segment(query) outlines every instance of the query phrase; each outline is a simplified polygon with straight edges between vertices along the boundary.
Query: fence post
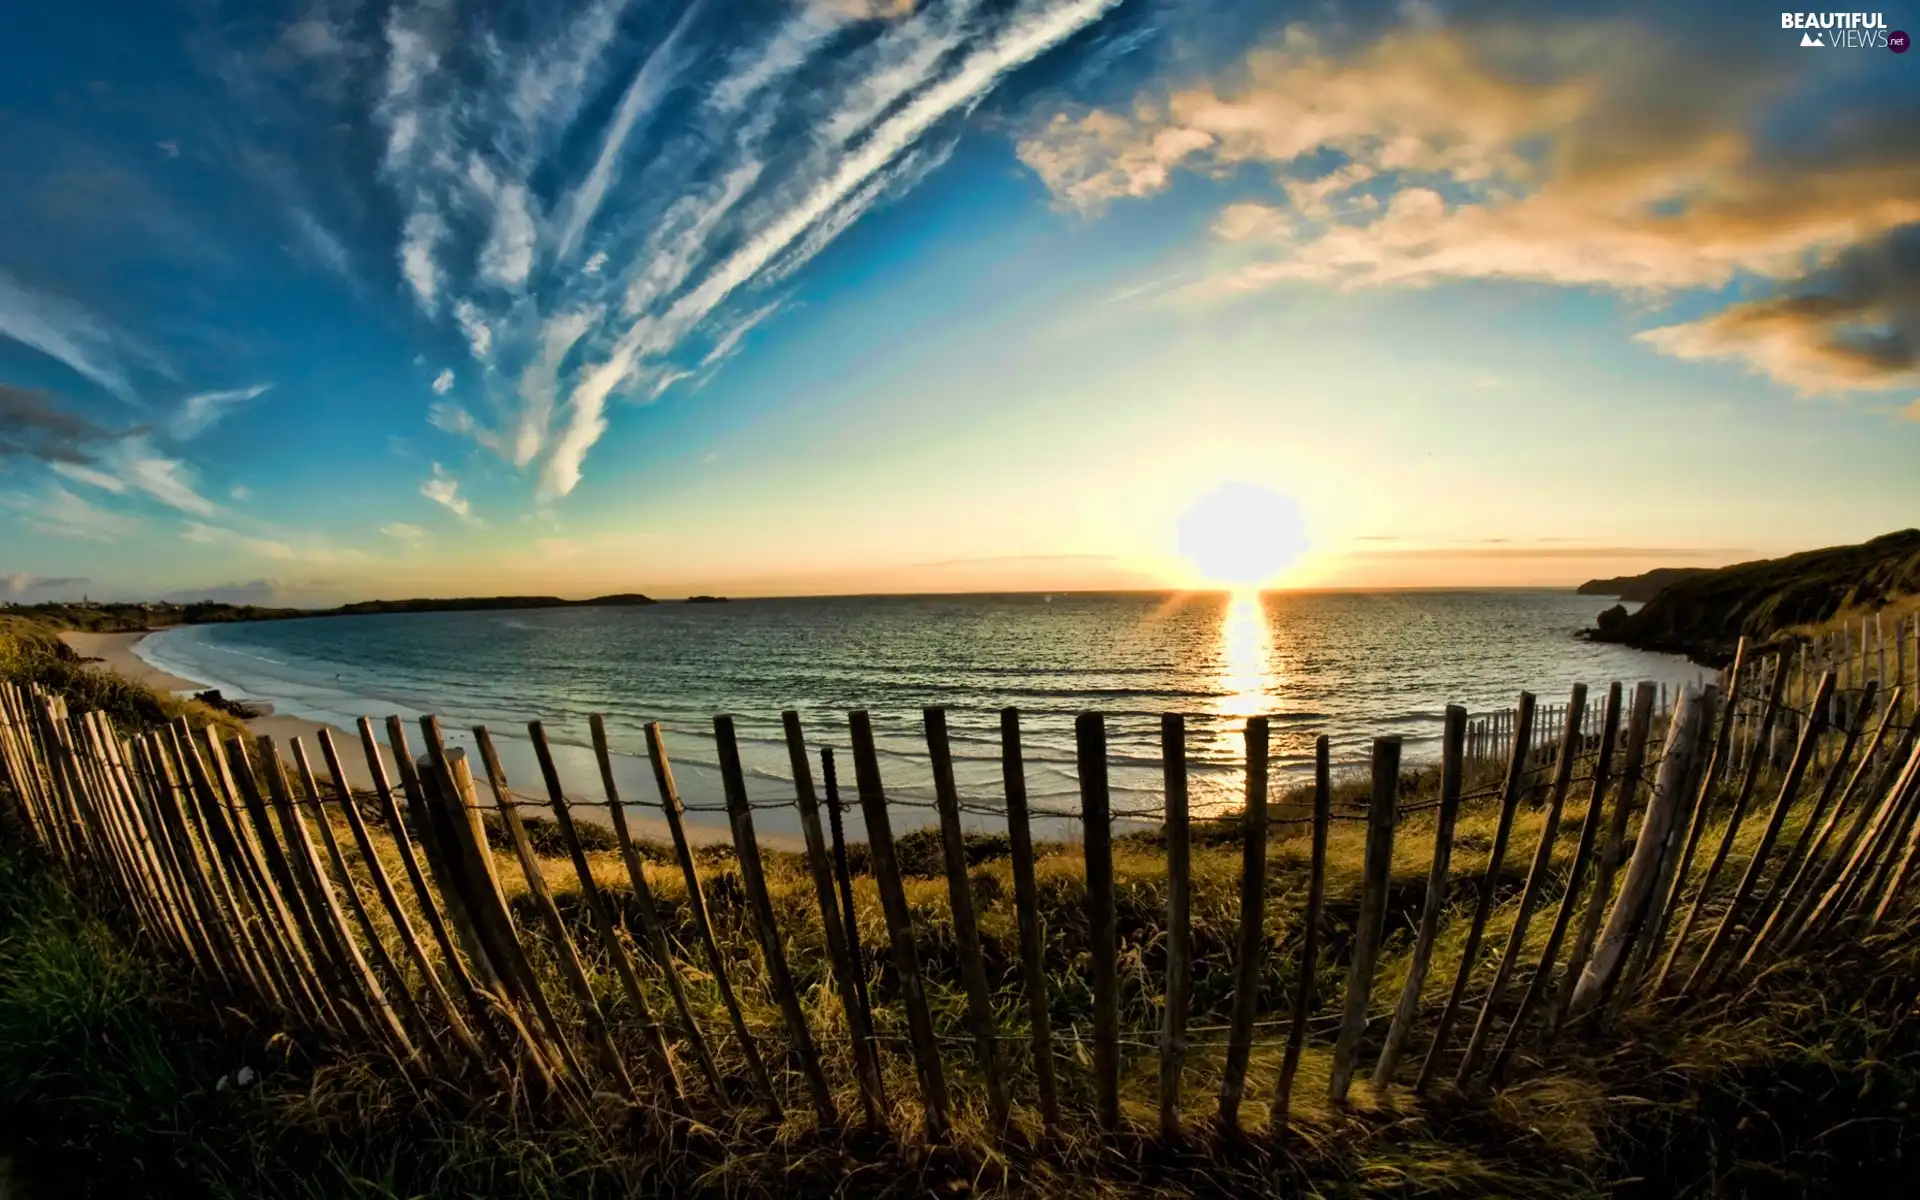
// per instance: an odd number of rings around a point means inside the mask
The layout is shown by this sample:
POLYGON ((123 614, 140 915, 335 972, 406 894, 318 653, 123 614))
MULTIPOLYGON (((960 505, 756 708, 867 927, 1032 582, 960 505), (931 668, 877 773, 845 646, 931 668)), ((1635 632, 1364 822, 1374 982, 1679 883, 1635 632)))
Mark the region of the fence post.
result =
POLYGON ((1249 717, 1246 726, 1246 799, 1243 820, 1243 861, 1240 894, 1240 921, 1236 941, 1234 985, 1226 1060, 1219 1098, 1219 1115, 1223 1128, 1230 1134, 1239 1132, 1238 1116, 1251 1046, 1252 1027, 1256 1011, 1262 953, 1265 939, 1264 915, 1267 839, 1267 810, 1269 723, 1265 716, 1249 717))
MULTIPOLYGON (((1715 968, 1722 952, 1731 949, 1738 927, 1736 922, 1751 899, 1788 813, 1797 794, 1820 736, 1827 726, 1822 722, 1811 722, 1804 732, 1760 841, 1750 858, 1732 899, 1681 991, 1682 995, 1694 994, 1696 989, 1710 986, 1715 977, 1715 968)), ((1815 705, 1833 690, 1831 677, 1822 677, 1815 705)))
POLYGON ((944 708, 930 707, 923 710, 924 727, 934 781, 949 899, 960 966, 968 1001, 968 1020, 987 1085, 990 1120, 996 1136, 1006 1135, 1011 1106, 1000 1057, 991 996, 980 945, 944 708))
MULTIPOLYGON (((1920 864, 1920 823, 1912 824, 1904 853, 1900 858, 1897 869, 1885 877, 1887 882, 1867 923, 1865 933, 1871 933, 1885 917, 1893 903, 1911 882, 1916 866, 1920 864)), ((1907 794, 1899 802, 1904 806, 1912 806, 1914 793, 1920 792, 1920 772, 1910 772, 1902 791, 1907 794)))
POLYGON ((1512 1056, 1525 1033, 1530 1016, 1546 993, 1560 949, 1578 903, 1586 869, 1595 847, 1611 779, 1611 768, 1619 728, 1622 691, 1619 682, 1610 685, 1605 702, 1590 796, 1573 856, 1566 873, 1563 898, 1539 962, 1490 1067, 1489 1079, 1497 1085, 1504 1077, 1512 1056))
POLYGON ((1454 1086, 1464 1088, 1477 1068, 1498 1006, 1518 962, 1533 912, 1546 885, 1576 752, 1575 733, 1586 703, 1587 689, 1584 684, 1574 684, 1570 704, 1562 709, 1564 722, 1548 808, 1506 946, 1456 1072, 1454 1086))
MULTIPOLYGON (((1879 686, 1878 680, 1870 681, 1844 732, 1842 744, 1797 837, 1785 856, 1757 910, 1767 916, 1739 963, 1742 968, 1750 964, 1769 941, 1788 914, 1792 888, 1805 873, 1817 837, 1816 825, 1821 835, 1833 828, 1831 819, 1821 826, 1856 749, 1879 686)), ((1887 722, 1884 712, 1879 728, 1884 732, 1887 722)), ((1897 688, 1891 702, 1898 704, 1899 697, 1897 688)), ((1861 772, 1855 771, 1856 782, 1861 772)))
MULTIPOLYGON (((327 875, 287 779, 283 763, 271 737, 263 735, 258 740, 266 779, 296 872, 313 892, 316 921, 333 947, 349 1000, 363 1009, 364 1018, 379 1040, 386 1041, 403 1073, 418 1073, 424 1068, 420 1052, 398 1018, 393 1005, 354 938, 342 906, 327 875)), ((305 791, 320 824, 329 825, 303 749, 295 738, 292 744, 305 791)), ((390 965, 354 890, 353 899, 378 958, 390 965)), ((349 891, 353 891, 350 877, 341 871, 349 891)), ((408 997, 405 1007, 417 1016, 408 997)))
POLYGON ((590 735, 608 806, 608 813, 647 945, 661 971, 685 1035, 716 1102, 726 1103, 725 1084, 703 1033, 695 1019, 678 964, 673 955, 656 900, 631 835, 625 811, 626 806, 617 787, 603 718, 597 713, 589 717, 590 735))
POLYGON ((1372 749, 1372 780, 1361 904, 1354 936, 1353 957, 1347 982, 1343 1020, 1335 1048, 1330 1081, 1330 1098, 1335 1105, 1345 1104, 1361 1039, 1365 1031, 1379 947, 1383 939, 1388 891, 1391 882, 1393 837, 1400 779, 1401 741, 1400 737, 1375 738, 1372 749))
POLYGON ((1186 1029, 1191 986, 1190 847, 1189 799, 1186 766, 1184 717, 1168 712, 1160 719, 1165 803, 1164 829, 1168 872, 1167 927, 1167 961, 1164 1010, 1160 1039, 1160 1135, 1169 1140, 1178 1136, 1181 1067, 1186 1048, 1186 1029))
MULTIPOLYGON (((553 942, 553 957, 580 1013, 580 1019, 605 1072, 624 1096, 634 1095, 634 1080, 614 1043, 584 964, 555 902, 531 840, 526 837, 526 824, 507 784, 507 776, 493 750, 493 738, 484 726, 475 726, 474 741, 480 750, 480 765, 493 792, 493 806, 520 866, 520 874, 526 878, 526 890, 547 929, 547 941, 553 942)), ((678 1080, 673 1095, 678 1100, 678 1080)))
POLYGON ((1102 1129, 1110 1133, 1119 1129, 1117 935, 1111 843, 1110 802, 1104 721, 1099 713, 1082 713, 1076 720, 1076 754, 1081 797, 1093 999, 1093 1069, 1096 1115, 1102 1129))
POLYGON ((853 984, 865 1026, 869 1031, 869 1053, 877 1071, 879 1049, 878 1042, 872 1039, 872 1012, 864 967, 865 957, 861 942, 843 822, 844 803, 840 794, 834 753, 832 747, 821 747, 820 756, 831 838, 835 876, 843 917, 843 927, 850 962, 853 968, 853 984))
POLYGON ((1031 1050, 1036 1074, 1044 1128, 1052 1132, 1061 1122, 1052 1049, 1047 980, 1044 957, 1044 935, 1039 911, 1018 710, 1009 706, 1000 711, 1003 781, 1011 855, 1022 967, 1031 1033, 1031 1050))
POLYGON ((520 942, 487 838, 470 769, 463 750, 447 750, 437 716, 427 715, 420 720, 429 773, 422 777, 430 810, 438 812, 439 830, 461 890, 460 903, 464 904, 502 985, 502 994, 513 1002, 502 1007, 513 1014, 515 1004, 530 1009, 564 1069, 567 1101, 577 1109, 585 1109, 576 1091, 588 1077, 520 942))
POLYGON ((1420 1000, 1440 919, 1446 907, 1453 836, 1463 786, 1460 739, 1465 710, 1450 704, 1445 713, 1440 797, 1434 836, 1434 849, 1417 933, 1399 1003, 1372 1076, 1372 1087, 1378 1092, 1390 1084, 1419 1011, 1420 1000))
MULTIPOLYGON (((1873 781, 1861 795, 1860 805, 1838 844, 1810 877, 1783 933, 1783 952, 1798 945, 1804 934, 1822 922, 1832 907, 1829 892, 1862 850, 1862 837, 1881 809, 1876 797, 1885 798, 1909 748, 1920 735, 1920 705, 1916 709, 1900 738, 1889 748, 1873 781)), ((1875 743, 1860 765, 1832 819, 1836 819, 1859 787, 1860 780, 1880 753, 1880 742, 1893 715, 1890 710, 1876 735, 1875 743)))
POLYGON ((1447 1037, 1462 1006, 1477 960, 1492 906, 1527 768, 1525 749, 1533 724, 1536 701, 1532 693, 1521 692, 1517 714, 1517 724, 1502 793, 1501 811, 1456 977, 1415 1083, 1415 1092, 1424 1094, 1430 1086, 1446 1048, 1447 1037))
MULTIPOLYGON (((1707 899, 1733 847, 1766 758, 1757 753, 1749 756, 1741 787, 1728 818, 1728 823, 1705 874, 1701 878, 1686 916, 1652 984, 1652 995, 1661 995, 1680 953, 1698 923, 1707 899)), ((1697 805, 1684 852, 1663 906, 1669 912, 1678 907, 1693 851, 1711 817, 1712 764, 1709 778, 1697 805)), ((1760 725, 1761 739, 1771 729, 1780 710, 1789 664, 1783 656, 1776 660, 1760 725)), ((1738 708, 1737 696, 1728 696, 1728 720, 1738 708)), ((1817 696, 1811 707, 1817 711, 1824 703, 1817 696)), ((1818 721, 1808 721, 1809 729, 1818 721)))
POLYGON ((1702 783, 1706 770, 1706 740, 1714 725, 1718 695, 1717 687, 1708 684, 1700 692, 1699 735, 1668 838, 1668 849, 1661 859, 1647 911, 1625 969, 1615 983, 1609 1016, 1619 1013, 1639 991, 1644 974, 1651 961, 1659 952, 1671 912, 1666 903, 1680 855, 1679 845, 1694 810, 1704 799, 1702 783))
POLYGON ((818 1122, 823 1126, 838 1124, 839 1118, 792 977, 766 883, 731 716, 714 717, 716 748, 740 871, 751 917, 761 944, 769 985, 786 1024, 790 1040, 810 1092, 818 1122))
POLYGON ((1572 993, 1569 1004, 1569 1018, 1578 1018, 1597 1006, 1616 983, 1631 953, 1671 844, 1676 820, 1683 807, 1685 785, 1702 731, 1702 694, 1689 687, 1681 690, 1669 727, 1655 784, 1623 884, 1592 953, 1572 993))
MULTIPOLYGON (((324 761, 360 858, 405 953, 431 993, 453 1037, 470 1060, 484 1071, 488 1066, 477 1040, 431 963, 383 865, 351 791, 329 730, 323 729, 317 734, 324 761)), ((397 844, 405 839, 404 830, 395 827, 393 835, 397 844)), ((458 966, 450 960, 447 967, 451 974, 458 966)), ((451 947, 442 951, 451 958, 451 947)))
POLYGON ((1310 1009, 1312 1008, 1320 926, 1323 912, 1331 795, 1329 738, 1323 734, 1316 738, 1311 861, 1307 899, 1293 1008, 1293 1016, 1270 1117, 1270 1128, 1276 1137, 1285 1133, 1288 1123, 1291 1092, 1304 1045, 1310 1009))
MULTIPOLYGON (((846 926, 853 918, 849 910, 844 921, 836 900, 834 880, 820 823, 807 749, 798 711, 784 710, 782 718, 809 867, 832 969, 850 1037, 850 1049, 860 1087, 864 1120, 870 1129, 884 1128, 886 1103, 877 1051, 864 1002, 857 986, 860 972, 847 943, 846 926)), ((840 843, 841 861, 844 867, 844 844, 840 843)), ((833 818, 838 833, 838 817, 833 818)))
POLYGON ((950 1125, 948 1094, 913 939, 911 917, 899 871, 870 719, 866 711, 854 711, 849 718, 857 785, 868 835, 870 858, 889 932, 894 959, 907 1012, 912 1049, 922 1093, 925 1125, 929 1138, 943 1137, 950 1125))
POLYGON ((764 1102, 769 1119, 777 1123, 785 1118, 783 1110, 755 1041, 745 1022, 712 926, 691 845, 684 830, 684 806, 679 795, 658 721, 643 726, 650 764, 682 876, 696 933, 705 949, 708 966, 754 1086, 764 1102))

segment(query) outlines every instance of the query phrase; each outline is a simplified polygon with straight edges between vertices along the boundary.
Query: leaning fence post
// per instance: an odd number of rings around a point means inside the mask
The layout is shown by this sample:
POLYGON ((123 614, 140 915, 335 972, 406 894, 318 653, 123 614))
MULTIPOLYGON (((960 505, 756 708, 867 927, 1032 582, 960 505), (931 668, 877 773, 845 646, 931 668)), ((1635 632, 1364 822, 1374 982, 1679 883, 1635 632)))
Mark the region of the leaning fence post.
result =
POLYGON ((792 978, 766 883, 731 716, 714 717, 716 748, 743 887, 763 953, 769 987, 782 1013, 792 1045, 806 1079, 818 1122, 823 1126, 838 1124, 838 1115, 792 978))
POLYGON ((857 984, 859 977, 856 961, 847 947, 846 927, 852 920, 850 912, 844 921, 836 898, 833 875, 819 821, 818 808, 799 712, 789 709, 781 714, 807 855, 807 859, 835 981, 850 1037, 850 1049, 860 1087, 864 1119, 869 1128, 884 1128, 885 1099, 876 1048, 857 984))
POLYGON ((923 710, 924 729, 932 767, 951 913, 962 976, 968 999, 968 1018, 987 1086, 990 1118, 996 1135, 1004 1135, 1010 1114, 1010 1102, 1000 1057, 990 989, 988 985, 967 866, 965 845, 944 708, 930 707, 923 710))
MULTIPOLYGON (((1763 755, 1749 755, 1743 780, 1719 844, 1705 874, 1701 878, 1686 917, 1652 985, 1652 995, 1661 995, 1679 954, 1698 923, 1704 905, 1730 853, 1765 762, 1763 755)), ((1693 851, 1711 815, 1712 764, 1709 778, 1701 793, 1690 833, 1663 908, 1669 912, 1678 905, 1693 851)), ((1759 729, 1763 738, 1772 727, 1779 711, 1789 664, 1783 656, 1777 659, 1759 729)), ((1729 695, 1723 729, 1731 725, 1738 708, 1738 695, 1729 695)), ((1813 707, 1818 710, 1823 704, 1817 699, 1813 707)), ((1651 952, 1659 951, 1655 943, 1651 952)))
MULTIPOLYGON (((572 991, 578 1013, 603 1069, 623 1096, 634 1095, 634 1080, 613 1039, 580 955, 543 872, 518 806, 486 726, 474 726, 474 747, 480 751, 480 765, 493 792, 493 804, 526 883, 526 890, 547 929, 547 941, 553 945, 553 959, 566 986, 572 991)), ((680 1083, 668 1068, 671 1100, 680 1101, 680 1083)), ((641 999, 640 1019, 653 1026, 653 1019, 641 999)), ((551 768, 553 761, 550 754, 541 758, 541 768, 551 768)), ((564 799, 555 775, 555 802, 564 799)), ((591 907, 591 898, 583 890, 581 899, 591 907)), ((660 1065, 665 1067, 664 1048, 660 1048, 660 1065)), ((592 887, 590 876, 581 887, 592 887)))
POLYGON ((1610 992, 1631 953, 1672 839, 1675 820, 1682 807, 1684 786, 1700 735, 1701 693, 1689 686, 1680 690, 1665 742, 1658 774, 1625 879, 1593 951, 1568 1003, 1570 1019, 1584 1016, 1610 992))
POLYGON ((1246 802, 1243 820, 1243 860, 1240 893, 1240 922, 1236 940, 1234 985, 1225 1068, 1219 1096, 1219 1114, 1223 1127, 1230 1133, 1239 1131, 1238 1114, 1251 1048, 1251 1034, 1257 1006, 1260 969, 1265 940, 1264 915, 1267 845, 1267 802, 1269 750, 1269 720, 1263 716, 1249 717, 1246 726, 1246 802))
POLYGON ((834 752, 831 747, 822 747, 820 751, 822 777, 830 828, 835 876, 842 913, 842 923, 853 973, 853 983, 864 1023, 869 1031, 869 1052, 878 1066, 878 1043, 871 1040, 872 1013, 864 967, 865 959, 861 943, 843 821, 844 802, 840 794, 834 752))
POLYGON ((1376 1092, 1390 1085, 1417 1016, 1435 937, 1446 906, 1453 838, 1462 789, 1461 738, 1465 712, 1460 706, 1448 705, 1445 718, 1440 796, 1434 835, 1434 849, 1413 950, 1401 997, 1371 1079, 1376 1092))
MULTIPOLYGON (((1882 743, 1895 714, 1889 707, 1873 742, 1830 820, 1830 827, 1852 799, 1876 758, 1883 763, 1864 793, 1860 793, 1860 803, 1841 838, 1816 869, 1810 869, 1808 879, 1796 888, 1800 894, 1782 933, 1782 950, 1791 950, 1830 908, 1828 891, 1852 861, 1860 846, 1862 837, 1880 807, 1876 797, 1885 797, 1909 747, 1920 734, 1920 705, 1900 736, 1881 760, 1882 743)), ((1814 856, 1821 855, 1821 846, 1815 845, 1814 856)), ((1830 830, 1822 830, 1823 842, 1830 830)))
POLYGON ((1365 1031, 1379 945, 1384 935, 1387 894, 1391 880, 1393 836, 1400 777, 1401 741, 1400 737, 1375 738, 1372 749, 1372 791, 1369 804, 1362 896, 1353 945, 1353 957, 1347 981, 1343 1020, 1334 1053, 1330 1084, 1330 1098, 1337 1106, 1346 1100, 1361 1038, 1365 1031))
POLYGON ((1456 1087, 1465 1087, 1476 1069, 1490 1033, 1495 1011, 1518 964, 1534 909, 1546 885, 1561 815, 1571 779, 1575 753, 1574 734, 1586 703, 1587 690, 1585 684, 1574 684, 1570 705, 1561 710, 1565 715, 1555 775, 1551 787, 1548 808, 1506 946, 1453 1080, 1456 1087))
POLYGON ((1496 1085, 1503 1079, 1511 1057, 1524 1034, 1529 1018, 1545 994, 1560 949, 1578 903, 1586 868, 1594 849, 1605 808, 1605 798, 1611 779, 1611 767, 1619 725, 1622 688, 1617 682, 1609 687, 1588 803, 1574 854, 1567 870, 1562 901, 1537 966, 1490 1067, 1488 1076, 1496 1085))
POLYGON ((1612 895, 1613 880, 1624 859, 1625 834, 1643 774, 1653 718, 1654 694, 1653 684, 1644 681, 1636 686, 1629 715, 1619 794, 1614 803, 1605 839, 1597 852, 1594 883, 1591 896, 1581 914, 1580 924, 1545 1024, 1549 1038, 1560 1028, 1569 1008, 1573 991, 1583 972, 1612 895))
POLYGON ((1425 1093, 1435 1076, 1451 1027, 1464 1003, 1492 907, 1516 810, 1521 797, 1527 766, 1525 749, 1534 720, 1536 699, 1531 693, 1521 692, 1501 802, 1502 807, 1461 959, 1451 992, 1434 1031, 1433 1039, 1415 1083, 1415 1092, 1425 1093))
POLYGON ((1060 1123, 1056 1076, 1052 1052, 1047 978, 1044 957, 1044 937, 1039 910, 1018 711, 1011 706, 1000 711, 1003 779, 1024 987, 1028 1006, 1033 1063, 1036 1074, 1044 1128, 1053 1131, 1060 1123))
POLYGON ((1082 713, 1076 720, 1076 753, 1081 796, 1093 998, 1093 1067, 1096 1115, 1103 1130, 1113 1133, 1119 1129, 1117 928, 1115 914, 1109 795, 1104 721, 1099 713, 1082 713))
POLYGON ((590 736, 608 805, 608 817, 629 882, 645 940, 662 973, 685 1034, 717 1103, 726 1103, 724 1082, 704 1035, 693 1014, 679 966, 672 953, 653 893, 631 835, 623 801, 614 774, 611 753, 602 715, 593 713, 589 718, 590 736))
MULTIPOLYGON (((1906 843, 1906 847, 1898 862, 1898 866, 1885 877, 1886 883, 1865 927, 1865 932, 1871 933, 1885 917, 1894 903, 1910 884, 1917 866, 1920 866, 1920 822, 1912 825, 1906 843)), ((1910 774, 1903 790, 1906 794, 1899 803, 1910 806, 1913 802, 1912 794, 1920 789, 1920 783, 1910 774)))
POLYGON ((1160 719, 1165 801, 1164 827, 1168 872, 1167 929, 1167 959, 1164 1012, 1160 1037, 1160 1134, 1168 1140, 1178 1136, 1181 1067, 1186 1048, 1186 1029, 1191 986, 1190 839, 1184 717, 1168 712, 1160 719))
POLYGON ((747 1027, 726 968, 712 924, 690 844, 684 828, 684 806, 679 795, 658 722, 648 722, 643 728, 651 768, 682 876, 696 933, 705 948, 708 967, 755 1087, 765 1104, 768 1117, 776 1123, 784 1119, 784 1112, 753 1036, 747 1027))
POLYGON ((868 835, 870 859, 882 905, 908 1019, 911 1046, 922 1093, 925 1126, 930 1139, 944 1136, 950 1125, 948 1093, 919 966, 918 952, 913 937, 911 916, 897 862, 889 815, 869 714, 856 710, 849 717, 857 786, 868 835))
MULTIPOLYGON (((330 732, 324 728, 318 732, 318 742, 334 788, 360 858, 404 951, 430 992, 453 1037, 470 1060, 484 1071, 489 1065, 472 1032, 426 954, 409 917, 380 858, 349 786, 330 732)), ((393 833, 396 843, 406 835, 397 828, 393 833)), ((457 967, 449 961, 447 968, 451 975, 457 967)), ((450 946, 442 951, 451 957, 450 946)))
MULTIPOLYGON (((1738 884, 1734 896, 1681 991, 1682 995, 1694 994, 1696 989, 1710 986, 1717 976, 1717 968, 1721 955, 1732 948, 1740 927, 1737 923, 1754 894, 1769 857, 1798 792, 1821 734, 1827 727, 1821 722, 1812 722, 1804 731, 1767 824, 1738 884)), ((1833 680, 1823 677, 1815 704, 1833 689, 1833 680)))
MULTIPOLYGON (((1818 844, 1832 827, 1832 821, 1821 824, 1840 789, 1841 781, 1851 763, 1879 685, 1877 681, 1871 681, 1863 693, 1862 702, 1851 716, 1840 748, 1794 843, 1788 850, 1766 893, 1759 902, 1758 911, 1765 914, 1765 920, 1741 959, 1740 967, 1750 965, 1772 938, 1790 911, 1791 895, 1818 844)), ((1897 688, 1890 701, 1897 705, 1899 697, 1897 688)), ((1880 729, 1885 730, 1888 721, 1883 713, 1880 729)), ((1861 772, 1856 771, 1854 777, 1857 782, 1861 772)))
POLYGON ((1305 1041, 1309 1012, 1312 1007, 1317 960, 1319 930, 1324 904, 1327 844, 1331 813, 1330 744, 1326 735, 1316 737, 1311 859, 1307 898, 1291 1024, 1271 1110, 1270 1128, 1275 1136, 1283 1135, 1288 1125, 1290 1098, 1305 1041))

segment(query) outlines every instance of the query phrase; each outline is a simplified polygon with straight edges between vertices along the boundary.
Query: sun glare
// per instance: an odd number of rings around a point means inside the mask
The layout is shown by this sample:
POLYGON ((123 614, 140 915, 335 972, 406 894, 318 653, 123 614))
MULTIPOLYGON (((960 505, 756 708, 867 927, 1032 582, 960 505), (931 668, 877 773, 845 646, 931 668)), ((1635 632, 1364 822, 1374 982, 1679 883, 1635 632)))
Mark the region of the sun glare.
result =
POLYGON ((1251 587, 1232 591, 1222 617, 1220 651, 1222 696, 1216 703, 1216 713, 1222 718, 1220 733, 1224 749, 1232 750, 1241 743, 1246 718, 1270 712, 1276 681, 1273 666, 1273 643, 1269 619, 1260 593, 1251 587))
POLYGON ((1293 500, 1267 488, 1245 483, 1228 483, 1202 497, 1178 519, 1176 530, 1179 547, 1204 584, 1247 589, 1266 584, 1303 555, 1308 544, 1299 509, 1293 500))

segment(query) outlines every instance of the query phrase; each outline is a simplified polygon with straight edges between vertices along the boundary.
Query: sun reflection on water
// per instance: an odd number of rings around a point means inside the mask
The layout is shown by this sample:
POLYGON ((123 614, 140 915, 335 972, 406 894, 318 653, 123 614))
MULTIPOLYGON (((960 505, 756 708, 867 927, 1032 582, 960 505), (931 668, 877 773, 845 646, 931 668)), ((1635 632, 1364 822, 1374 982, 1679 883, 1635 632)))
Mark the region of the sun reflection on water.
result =
POLYGON ((1231 594, 1222 616, 1220 654, 1222 696, 1215 702, 1220 749, 1239 757, 1247 717, 1270 713, 1276 684, 1272 630, 1261 594, 1255 589, 1238 589, 1231 594))

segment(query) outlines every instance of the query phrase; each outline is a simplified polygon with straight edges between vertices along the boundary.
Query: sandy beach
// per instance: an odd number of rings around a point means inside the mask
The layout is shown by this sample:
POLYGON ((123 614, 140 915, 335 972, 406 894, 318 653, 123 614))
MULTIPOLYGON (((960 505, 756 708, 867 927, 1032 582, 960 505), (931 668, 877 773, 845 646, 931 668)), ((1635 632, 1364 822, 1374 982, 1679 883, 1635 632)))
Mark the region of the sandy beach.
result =
MULTIPOLYGON (((94 665, 158 690, 187 695, 205 690, 205 686, 158 669, 139 657, 133 650, 149 632, 109 633, 65 631, 59 637, 81 657, 98 660, 94 665)), ((331 731, 351 788, 370 791, 373 785, 358 732, 290 715, 270 713, 244 721, 254 734, 271 736, 285 749, 287 739, 300 738, 317 768, 325 772, 316 736, 323 730, 331 731)), ((668 837, 666 821, 644 807, 629 807, 629 821, 637 834, 662 841, 668 837)), ((690 819, 686 827, 690 840, 699 843, 725 841, 729 835, 724 820, 690 819)), ((538 778, 517 744, 503 739, 500 746, 513 780, 538 778)), ((803 846, 798 834, 777 828, 762 829, 759 840, 768 846, 792 850, 803 846)), ((569 777, 595 778, 590 759, 570 761, 569 777)), ((389 781, 399 778, 391 753, 382 743, 380 751, 389 781)), ((581 819, 606 823, 603 812, 585 807, 575 814, 581 819)), ((630 795, 642 795, 643 781, 634 778, 623 789, 630 795)), ((563 760, 576 758, 570 747, 558 746, 563 760)))
MULTIPOLYGON (((101 632, 64 631, 59 638, 83 658, 98 659, 95 665, 153 689, 176 693, 193 693, 205 690, 205 686, 152 667, 133 651, 148 632, 101 632)), ((322 729, 331 730, 351 787, 370 790, 372 783, 356 733, 297 717, 270 713, 246 721, 247 728, 258 735, 267 735, 284 744, 288 739, 299 737, 322 771, 317 736, 322 729)), ((383 750, 390 779, 396 777, 391 757, 383 750)))

